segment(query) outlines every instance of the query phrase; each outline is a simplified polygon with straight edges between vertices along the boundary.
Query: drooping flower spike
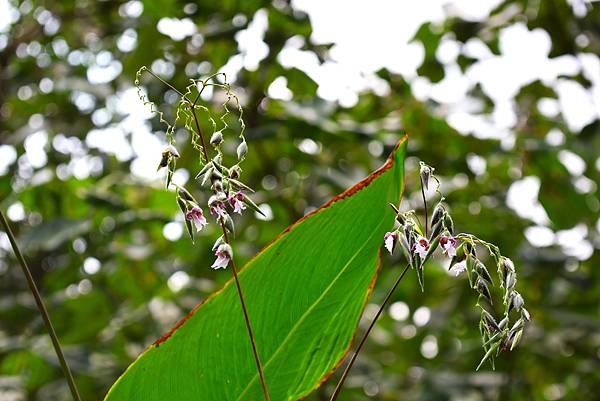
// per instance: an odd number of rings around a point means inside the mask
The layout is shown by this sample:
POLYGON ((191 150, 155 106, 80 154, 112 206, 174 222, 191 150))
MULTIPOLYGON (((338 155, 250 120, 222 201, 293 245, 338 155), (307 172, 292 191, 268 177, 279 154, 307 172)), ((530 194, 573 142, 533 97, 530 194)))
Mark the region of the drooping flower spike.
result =
POLYGON ((440 181, 434 174, 434 168, 420 162, 421 192, 425 209, 425 235, 419 228, 419 220, 412 210, 401 213, 396 206, 392 205, 399 228, 384 235, 384 243, 387 250, 392 253, 398 242, 410 267, 415 269, 420 286, 424 289, 424 265, 439 246, 444 254, 451 260, 448 272, 457 276, 466 271, 470 287, 478 294, 477 306, 481 309, 480 326, 483 346, 485 353, 477 368, 478 370, 487 359, 493 361, 500 351, 511 350, 517 346, 522 337, 526 324, 531 318, 522 295, 516 290, 517 274, 513 261, 502 255, 497 246, 468 233, 454 233, 454 223, 448 209, 443 203, 444 198, 440 191, 440 181), (425 192, 432 180, 437 184, 436 191, 440 198, 432 213, 431 222, 431 230, 427 230, 427 206, 425 192), (504 309, 503 318, 498 321, 488 309, 494 309, 493 289, 494 285, 502 291, 504 309), (489 261, 496 262, 500 280, 496 285, 483 260, 478 257, 476 246, 482 248, 489 256, 489 261), (511 323, 515 314, 520 315, 511 323))

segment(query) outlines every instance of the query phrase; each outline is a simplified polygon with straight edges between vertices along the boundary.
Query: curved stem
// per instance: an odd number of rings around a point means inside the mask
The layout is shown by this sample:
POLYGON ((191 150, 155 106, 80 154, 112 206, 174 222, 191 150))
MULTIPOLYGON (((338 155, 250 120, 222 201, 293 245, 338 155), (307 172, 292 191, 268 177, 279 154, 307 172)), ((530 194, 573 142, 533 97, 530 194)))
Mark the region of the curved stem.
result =
POLYGON ((386 305, 399 284, 407 272, 411 264, 407 264, 397 279, 392 287, 388 292, 380 307, 360 341, 349 362, 341 376, 329 401, 335 401, 341 391, 343 385, 351 369, 370 333, 383 311, 386 305))
POLYGON ((195 111, 194 105, 190 105, 190 109, 192 112, 195 124, 197 130, 201 141, 201 145, 203 150, 203 155, 206 163, 208 163, 210 159, 209 158, 204 137, 202 133, 201 129, 197 115, 195 111))
POLYGON ((422 177, 420 178, 421 186, 421 191, 424 204, 425 222, 425 237, 428 237, 428 210, 426 198, 424 190, 424 185, 422 177))
POLYGON ((0 220, 8 237, 16 257, 22 269, 28 283, 30 290, 33 295, 39 311, 42 317, 51 339, 56 353, 73 397, 74 401, 82 401, 72 374, 66 360, 58 338, 45 305, 26 261, 19 248, 13 233, 5 216, 0 209, 0 220))
MULTIPOLYGON (((237 266, 232 256, 231 260, 232 272, 239 297, 251 345, 260 379, 261 384, 265 399, 265 401, 270 401, 270 398, 261 362, 257 349, 256 344, 247 309, 238 275, 237 266)), ((229 244, 228 234, 223 222, 220 223, 223 231, 223 237, 225 242, 229 244)))
POLYGON ((183 97, 183 93, 176 88, 168 82, 163 79, 152 71, 150 68, 146 68, 145 71, 146 71, 155 78, 173 90, 181 96, 183 97))

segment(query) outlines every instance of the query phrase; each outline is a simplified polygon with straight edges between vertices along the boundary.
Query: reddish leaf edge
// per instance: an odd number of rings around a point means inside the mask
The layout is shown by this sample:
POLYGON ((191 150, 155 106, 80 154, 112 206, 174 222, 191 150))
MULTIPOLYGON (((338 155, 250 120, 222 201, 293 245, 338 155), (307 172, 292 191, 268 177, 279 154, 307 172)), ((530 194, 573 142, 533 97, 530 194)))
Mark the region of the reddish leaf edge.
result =
MULTIPOLYGON (((343 363, 352 349, 356 339, 359 324, 364 312, 366 305, 372 294, 375 285, 379 276, 381 265, 381 248, 379 248, 377 255, 377 261, 376 270, 365 295, 361 309, 361 312, 356 322, 354 333, 346 348, 345 352, 331 370, 325 374, 318 384, 297 399, 297 401, 301 401, 311 394, 330 379, 343 363)), ((386 161, 387 162, 372 174, 378 173, 381 169, 387 170, 393 165, 395 155, 401 145, 405 143, 408 139, 408 135, 404 134, 402 138, 398 141, 390 155, 386 161), (387 166, 388 162, 391 165, 387 166)), ((405 181, 403 178, 398 203, 402 201, 405 189, 405 181)), ((358 186, 362 181, 357 184, 358 186)))
MULTIPOLYGON (((395 160, 395 156, 400 147, 408 140, 408 135, 404 134, 398 141, 382 166, 354 185, 343 192, 335 196, 321 206, 297 220, 285 229, 266 245, 243 266, 238 272, 238 276, 242 275, 246 268, 256 257, 266 250, 282 237, 303 221, 327 208, 336 202, 351 196, 362 189, 368 186, 371 182, 391 168, 394 164, 395 160)), ((208 296, 197 305, 174 325, 170 330, 145 349, 126 369, 114 383, 108 391, 106 397, 110 393, 112 389, 122 378, 133 365, 148 351, 152 348, 159 348, 161 344, 165 342, 199 310, 204 304, 227 288, 233 282, 233 278, 227 281, 221 288, 208 296)), ((319 383, 305 394, 300 396, 299 401, 303 399, 326 382, 341 365, 350 351, 356 337, 356 329, 348 345, 344 354, 336 364, 323 378, 319 383)), ((364 299, 360 315, 356 324, 357 329, 358 327, 362 313, 371 294, 378 277, 381 263, 381 250, 378 250, 376 271, 372 279, 364 299)), ((400 193, 399 202, 403 197, 405 187, 405 183, 403 179, 400 193)))
MULTIPOLYGON (((238 276, 242 274, 246 267, 259 255, 271 246, 283 236, 304 220, 318 213, 327 208, 336 202, 350 196, 369 185, 375 179, 393 166, 395 155, 401 145, 406 141, 408 136, 404 135, 398 142, 383 165, 365 178, 343 192, 335 196, 318 208, 302 217, 286 228, 249 260, 238 272, 238 276)), ((175 331, 179 328, 206 302, 224 290, 228 286, 232 284, 233 279, 229 279, 221 288, 210 295, 197 305, 185 316, 180 320, 165 334, 155 341, 152 345, 157 347, 173 335, 175 331)), ((404 190, 404 181, 401 191, 401 200, 404 190)))

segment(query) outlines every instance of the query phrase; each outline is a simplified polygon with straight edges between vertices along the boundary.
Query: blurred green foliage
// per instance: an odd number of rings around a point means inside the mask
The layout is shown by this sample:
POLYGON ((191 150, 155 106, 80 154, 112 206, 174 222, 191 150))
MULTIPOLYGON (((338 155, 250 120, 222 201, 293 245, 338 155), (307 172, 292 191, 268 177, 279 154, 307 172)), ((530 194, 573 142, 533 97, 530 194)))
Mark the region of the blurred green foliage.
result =
MULTIPOLYGON (((179 213, 173 194, 165 191, 160 180, 149 182, 131 173, 135 159, 99 150, 88 142, 90 130, 109 128, 124 121, 115 96, 132 87, 135 73, 142 64, 163 69, 168 80, 181 89, 189 78, 219 70, 239 50, 235 35, 246 28, 258 10, 264 9, 269 19, 264 39, 270 50, 256 70, 241 69, 234 84, 244 103, 250 150, 244 173, 249 185, 257 189, 256 201, 270 205, 274 219, 261 222, 249 214, 240 219, 235 253, 243 263, 291 223, 379 166, 403 131, 410 134, 405 206, 422 212, 417 171, 419 158, 434 166, 447 184, 444 188, 458 230, 470 231, 497 245, 516 262, 521 278, 518 285, 534 318, 519 349, 498 359, 496 370, 473 372, 481 355, 474 296, 463 278, 453 279, 444 272, 442 259, 426 268, 426 293, 421 293, 414 276, 402 284, 355 367, 340 400, 595 400, 600 387, 599 212, 598 202, 600 127, 598 120, 573 133, 560 115, 551 118, 539 112, 537 100, 557 95, 538 80, 521 89, 514 101, 518 120, 514 145, 506 146, 500 140, 461 135, 446 122, 440 103, 417 100, 406 78, 383 69, 377 75, 389 84, 389 94, 362 93, 357 104, 348 108, 318 98, 316 82, 298 68, 284 69, 277 57, 290 37, 304 38, 302 49, 313 52, 321 63, 329 59, 329 46, 312 44, 310 18, 284 1, 231 1, 187 3, 170 0, 136 2, 39 0, 14 3, 17 21, 0 35, 0 145, 16 148, 17 160, 0 173, 0 207, 8 211, 47 302, 85 400, 98 400, 136 356, 207 295, 221 286, 230 276, 210 270, 212 243, 218 234, 214 228, 192 245, 185 237, 167 240, 179 213), (523 234, 533 223, 506 205, 510 185, 524 177, 540 178, 539 200, 549 217, 549 227, 564 243, 533 246, 523 234), (191 18, 199 32, 176 41, 156 30, 162 17, 191 18), (121 64, 122 71, 109 82, 92 83, 90 70, 100 53, 121 64), (584 172, 592 188, 583 192, 559 157, 566 149, 584 160, 584 172), (294 97, 288 101, 273 100, 266 94, 271 83, 282 75, 294 97), (567 242, 591 244, 592 254, 578 259, 563 245, 567 242), (32 163, 34 143, 26 142, 42 130, 43 161, 32 163), (467 160, 477 154, 486 162, 483 171, 475 171, 467 160), (557 128, 565 133, 563 141, 549 140, 549 132, 557 128), (124 35, 136 36, 133 48, 123 45, 124 35)), ((0 240, 0 400, 68 400, 68 392, 42 322, 4 237, 0 240)), ((581 52, 600 54, 600 7, 590 5, 586 16, 577 17, 568 1, 503 1, 487 20, 478 23, 451 16, 440 25, 424 24, 415 37, 427 50, 418 74, 436 83, 446 74, 434 54, 446 33, 462 43, 478 37, 497 54, 500 29, 517 22, 546 30, 552 41, 551 57, 581 52)), ((371 302, 378 303, 402 267, 402 259, 386 256, 371 302)), ((144 80, 148 95, 169 114, 174 94, 156 80, 144 80)), ((185 130, 175 133, 182 155, 178 165, 193 175, 197 166, 185 130)), ((334 380, 324 384, 309 400, 326 400, 334 380)), ((478 86, 470 94, 489 108, 490 102, 478 86)), ((163 139, 162 126, 153 118, 151 131, 163 139)), ((461 55, 458 60, 463 71, 475 61, 461 55)), ((586 88, 591 85, 589 77, 579 74, 574 79, 586 88)), ((3 148, 1 166, 9 157, 8 147, 3 148)), ((367 306, 365 324, 374 309, 367 306)), ((127 130, 126 142, 135 140, 127 130)))

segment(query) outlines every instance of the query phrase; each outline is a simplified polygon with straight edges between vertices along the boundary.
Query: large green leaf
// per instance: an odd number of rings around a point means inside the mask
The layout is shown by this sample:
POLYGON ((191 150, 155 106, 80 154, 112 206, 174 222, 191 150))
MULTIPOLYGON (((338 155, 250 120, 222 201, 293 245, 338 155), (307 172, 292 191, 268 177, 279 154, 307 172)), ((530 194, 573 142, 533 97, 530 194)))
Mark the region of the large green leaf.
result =
MULTIPOLYGON (((387 203, 399 201, 403 187, 403 163, 405 152, 404 138, 384 166, 359 183, 290 227, 246 265, 239 273, 272 401, 297 400, 315 389, 340 361, 347 351, 365 303, 376 277, 383 235, 393 224, 394 215, 387 203)), ((113 386, 106 397, 108 401, 259 401, 263 398, 235 286, 230 281, 223 288, 197 307, 170 332, 147 349, 128 369, 113 386)))

